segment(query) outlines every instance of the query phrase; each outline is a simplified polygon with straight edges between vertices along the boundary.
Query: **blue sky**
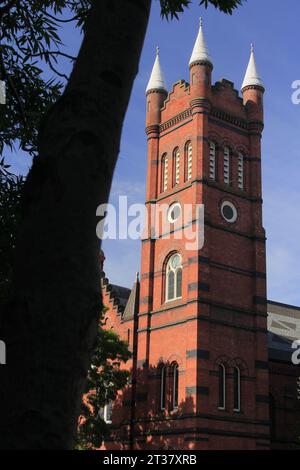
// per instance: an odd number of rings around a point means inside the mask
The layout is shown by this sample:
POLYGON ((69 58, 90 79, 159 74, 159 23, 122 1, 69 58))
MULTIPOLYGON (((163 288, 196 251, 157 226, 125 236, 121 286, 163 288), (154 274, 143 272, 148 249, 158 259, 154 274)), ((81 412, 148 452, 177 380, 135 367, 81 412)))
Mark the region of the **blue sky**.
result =
MULTIPOLYGON (((300 164, 300 106, 293 105, 291 99, 291 83, 300 78, 300 61, 298 57, 300 4, 298 0, 274 1, 249 0, 230 17, 210 8, 206 11, 198 6, 198 1, 194 0, 192 6, 177 20, 167 22, 160 17, 158 0, 154 0, 140 65, 139 73, 135 82, 124 126, 120 154, 113 182, 111 201, 115 201, 119 195, 127 195, 130 203, 144 202, 145 196, 146 163, 145 114, 145 91, 155 56, 155 46, 159 44, 161 61, 169 89, 179 79, 189 80, 188 62, 198 30, 199 16, 203 15, 206 40, 214 64, 213 83, 223 77, 233 81, 236 88, 240 88, 249 58, 250 42, 254 42, 257 65, 266 87, 265 100, 265 125, 262 156, 263 172, 264 223, 267 233, 267 253, 268 297, 273 300, 300 305, 299 273, 300 255, 300 190, 299 186, 300 164)), ((103 247, 106 255, 105 270, 111 282, 130 287, 140 266, 140 242, 131 240, 105 240, 103 247)), ((64 31, 64 41, 69 52, 77 50, 80 43, 80 35, 69 27, 64 31)), ((25 156, 11 156, 15 170, 25 173, 28 164, 25 156)))

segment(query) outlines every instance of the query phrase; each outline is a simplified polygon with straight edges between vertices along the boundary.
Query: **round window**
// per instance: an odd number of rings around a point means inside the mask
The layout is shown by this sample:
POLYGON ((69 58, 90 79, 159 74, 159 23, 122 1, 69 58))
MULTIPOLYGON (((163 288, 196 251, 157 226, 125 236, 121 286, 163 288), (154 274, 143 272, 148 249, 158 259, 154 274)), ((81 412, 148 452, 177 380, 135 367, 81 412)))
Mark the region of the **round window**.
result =
POLYGON ((222 203, 221 209, 221 213, 223 217, 226 221, 230 223, 234 223, 237 219, 237 210, 235 206, 231 202, 227 201, 226 201, 222 203))
POLYGON ((177 221, 181 216, 181 207, 179 203, 174 203, 169 207, 168 214, 168 221, 171 223, 173 223, 177 221))

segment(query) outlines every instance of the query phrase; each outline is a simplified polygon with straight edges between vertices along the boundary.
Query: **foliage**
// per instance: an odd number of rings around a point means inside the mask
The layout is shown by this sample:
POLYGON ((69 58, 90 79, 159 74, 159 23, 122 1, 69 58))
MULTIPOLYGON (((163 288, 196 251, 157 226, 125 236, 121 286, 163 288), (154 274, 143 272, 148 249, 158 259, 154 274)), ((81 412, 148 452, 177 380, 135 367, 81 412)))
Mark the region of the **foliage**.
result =
MULTIPOLYGON (((42 117, 61 94, 68 77, 60 71, 64 61, 73 61, 77 59, 66 53, 61 38, 62 27, 68 23, 73 23, 75 27, 84 28, 92 0, 0 0, 0 78, 7 83, 7 104, 0 107, 0 155, 2 155, 5 147, 13 148, 17 144, 22 149, 32 155, 36 154, 39 125, 42 117)), ((183 12, 184 8, 188 7, 192 0, 160 0, 162 17, 169 18, 178 17, 178 13, 183 12)), ((241 4, 243 0, 201 0, 200 5, 206 8, 211 5, 223 12, 231 14, 235 8, 241 4)))
POLYGON ((11 149, 18 143, 22 149, 32 155, 36 154, 38 130, 41 118, 58 98, 62 92, 64 84, 68 77, 61 73, 57 66, 62 59, 72 61, 76 59, 63 52, 63 46, 60 33, 62 25, 69 22, 74 22, 77 27, 83 27, 91 4, 91 0, 79 0, 75 1, 63 0, 0 0, 0 78, 7 83, 7 104, 0 107, 0 155, 2 154, 6 145, 11 149))
POLYGON ((8 300, 11 281, 13 260, 18 222, 20 215, 20 204, 21 192, 24 181, 22 177, 16 176, 9 172, 9 166, 5 164, 3 158, 0 162, 0 305, 3 302, 8 300))
POLYGON ((109 428, 103 418, 103 407, 111 401, 115 399, 118 391, 124 388, 128 382, 129 372, 120 368, 121 363, 125 363, 131 357, 131 353, 128 349, 128 343, 120 339, 114 331, 103 329, 103 317, 99 325, 95 348, 93 354, 86 384, 85 393, 82 404, 81 420, 78 429, 77 449, 88 449, 100 447, 103 438, 109 434, 109 428))
MULTIPOLYGON (((170 17, 178 19, 178 13, 182 13, 192 2, 192 0, 160 0, 161 8, 161 15, 167 19, 170 17)), ((210 4, 222 12, 228 14, 232 14, 234 9, 242 5, 243 0, 200 0, 199 5, 203 6, 207 9, 210 4)))

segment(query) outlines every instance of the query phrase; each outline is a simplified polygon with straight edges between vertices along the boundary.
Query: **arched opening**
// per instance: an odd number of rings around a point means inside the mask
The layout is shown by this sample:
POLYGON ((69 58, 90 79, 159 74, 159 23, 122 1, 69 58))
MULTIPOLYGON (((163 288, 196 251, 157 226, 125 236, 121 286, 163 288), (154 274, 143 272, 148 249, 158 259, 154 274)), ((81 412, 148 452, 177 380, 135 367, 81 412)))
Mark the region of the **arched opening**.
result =
POLYGON ((176 185, 178 185, 180 180, 180 152, 178 147, 177 146, 174 150, 173 155, 173 179, 172 183, 173 187, 176 185))
POLYGON ((226 369, 224 364, 219 364, 218 369, 219 390, 218 407, 221 410, 225 410, 226 406, 226 369))
POLYGON ((213 180, 217 179, 216 178, 216 146, 214 142, 212 141, 210 141, 209 146, 210 151, 209 152, 209 178, 213 180))
POLYGON ((174 300, 182 297, 182 262, 181 255, 177 253, 173 254, 167 262, 166 269, 166 285, 165 300, 168 301, 174 300))
POLYGON ((161 365, 160 370, 160 410, 165 410, 166 406, 166 395, 167 389, 166 391, 167 379, 167 368, 165 365, 161 365))
POLYGON ((162 156, 161 165, 161 192, 163 192, 167 191, 168 187, 168 158, 167 154, 165 154, 162 156))
POLYGON ((241 409, 241 377, 240 370, 238 367, 234 367, 233 370, 233 397, 234 407, 234 411, 239 412, 241 409))
POLYGON ((244 188, 244 155, 241 153, 239 153, 238 156, 238 188, 241 190, 245 189, 244 188))
POLYGON ((192 145, 190 141, 186 143, 185 147, 184 166, 184 182, 191 180, 192 176, 192 145))
POLYGON ((224 183, 227 185, 231 184, 230 183, 230 182, 231 162, 229 161, 231 160, 230 155, 230 150, 228 147, 224 147, 224 154, 223 152, 224 158, 224 183))
POLYGON ((175 364, 172 364, 172 406, 173 410, 177 410, 178 408, 178 402, 179 382, 179 367, 177 363, 173 363, 175 364))

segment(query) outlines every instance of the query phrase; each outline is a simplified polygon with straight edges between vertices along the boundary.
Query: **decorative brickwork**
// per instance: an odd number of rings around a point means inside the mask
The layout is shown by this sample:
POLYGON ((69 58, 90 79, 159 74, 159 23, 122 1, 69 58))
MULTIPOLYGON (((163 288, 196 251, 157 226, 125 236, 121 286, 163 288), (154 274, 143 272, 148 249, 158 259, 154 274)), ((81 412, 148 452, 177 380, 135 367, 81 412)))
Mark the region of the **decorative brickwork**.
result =
MULTIPOLYGON (((190 64, 190 85, 183 81, 176 82, 166 99, 165 92, 147 93, 146 131, 148 142, 147 204, 180 204, 184 211, 184 204, 191 204, 194 211, 197 204, 205 204, 204 244, 201 248, 187 249, 187 239, 172 236, 167 240, 161 232, 154 240, 149 236, 142 242, 140 297, 138 312, 131 322, 134 337, 133 382, 116 402, 113 415, 113 438, 104 444, 104 448, 167 449, 270 449, 270 408, 273 402, 270 397, 266 285, 265 232, 262 224, 261 141, 263 126, 263 87, 245 86, 242 99, 229 80, 223 80, 211 86, 212 65, 204 60, 190 64), (170 255, 179 253, 178 259, 182 267, 178 281, 177 264, 166 272, 170 255), (189 175, 187 179, 184 155, 189 144, 189 175), (174 406, 174 389, 178 385, 178 405, 174 406), (178 369, 178 377, 174 378, 174 363, 178 369), (220 365, 224 372, 220 382, 220 365), (163 163, 168 160, 168 172, 163 163), (130 401, 131 407, 125 406, 130 401)), ((126 334, 120 310, 106 284, 102 281, 105 295, 116 311, 109 323, 122 335, 126 334)), ((278 388, 276 374, 285 368, 272 366, 271 377, 274 388, 278 388)), ((293 438, 289 435, 289 445, 293 438)))

